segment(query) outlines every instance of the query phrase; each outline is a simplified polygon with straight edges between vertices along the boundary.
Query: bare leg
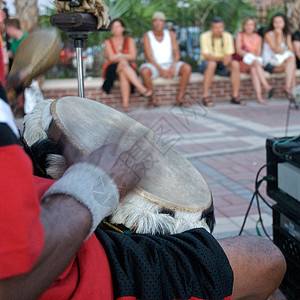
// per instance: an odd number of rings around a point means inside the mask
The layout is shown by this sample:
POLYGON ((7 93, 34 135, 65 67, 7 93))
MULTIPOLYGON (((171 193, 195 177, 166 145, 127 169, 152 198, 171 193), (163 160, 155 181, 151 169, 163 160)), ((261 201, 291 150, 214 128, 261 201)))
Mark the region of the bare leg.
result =
POLYGON ((266 100, 264 100, 262 96, 262 92, 260 80, 256 66, 252 64, 250 68, 250 71, 252 83, 255 91, 258 102, 262 104, 266 104, 266 100))
POLYGON ((295 81, 295 80, 296 62, 295 57, 289 57, 286 61, 285 69, 286 79, 286 91, 289 95, 290 94, 293 87, 294 87, 295 81))
POLYGON ((143 82, 147 89, 150 89, 148 90, 152 91, 152 95, 151 99, 153 104, 158 104, 157 98, 153 88, 153 85, 151 77, 152 75, 151 70, 148 68, 146 67, 141 70, 141 74, 143 81, 143 82))
POLYGON ((232 300, 239 299, 248 299, 259 300, 267 299, 279 286, 282 280, 286 270, 286 263, 284 257, 279 249, 270 241, 260 237, 252 236, 243 236, 239 237, 227 238, 218 240, 228 258, 234 274, 233 293, 232 300))
POLYGON ((130 83, 127 78, 123 71, 119 71, 118 74, 119 79, 120 83, 120 88, 121 92, 122 102, 124 112, 128 112, 129 111, 129 107, 130 89, 130 83))
POLYGON ((232 93, 234 98, 238 98, 239 94, 240 84, 240 66, 238 61, 234 60, 233 60, 230 65, 230 70, 231 74, 230 79, 231 77, 232 93))
POLYGON ((209 90, 211 86, 213 77, 214 76, 217 65, 217 63, 213 61, 209 61, 208 60, 207 65, 204 75, 203 84, 203 96, 204 98, 208 97, 209 93, 209 90))
POLYGON ((179 71, 179 76, 181 76, 181 78, 179 88, 179 92, 177 96, 176 102, 180 104, 183 100, 184 95, 186 90, 186 87, 189 82, 190 76, 192 70, 190 65, 185 63, 185 64, 182 65, 179 71))
POLYGON ((292 84, 292 88, 294 88, 296 85, 296 76, 294 76, 292 84))
POLYGON ((266 92, 269 92, 271 89, 271 87, 266 79, 265 74, 265 72, 263 68, 259 63, 260 62, 256 61, 253 63, 256 68, 257 74, 259 78, 260 82, 264 88, 266 92))
POLYGON ((134 69, 129 65, 127 61, 121 61, 118 65, 117 69, 117 73, 122 72, 126 77, 129 82, 134 86, 135 86, 140 93, 143 94, 147 92, 147 88, 141 83, 134 69))

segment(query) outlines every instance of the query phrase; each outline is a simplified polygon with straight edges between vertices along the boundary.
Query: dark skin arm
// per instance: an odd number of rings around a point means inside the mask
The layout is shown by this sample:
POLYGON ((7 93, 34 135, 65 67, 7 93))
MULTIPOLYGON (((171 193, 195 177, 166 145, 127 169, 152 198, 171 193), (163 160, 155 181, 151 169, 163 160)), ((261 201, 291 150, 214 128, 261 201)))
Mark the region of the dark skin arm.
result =
MULTIPOLYGON (((44 230, 44 247, 38 260, 30 272, 25 274, 0 280, 0 300, 8 299, 12 300, 17 299, 37 299, 66 268, 76 254, 86 237, 91 227, 92 219, 90 211, 71 197, 66 195, 53 195, 41 203, 41 220, 44 230)), ((129 167, 120 156, 116 154, 116 144, 110 144, 104 146, 90 154, 84 161, 94 165, 99 166, 114 180, 122 196, 133 188, 140 180, 144 173, 143 164, 138 164, 133 167, 129 167)), ((69 153, 69 162, 73 153, 69 153)))
POLYGON ((42 203, 41 208, 41 219, 44 230, 44 247, 40 257, 31 271, 25 274, 1 280, 0 281, 0 299, 35 299, 39 297, 62 272, 63 272, 79 249, 87 234, 91 225, 91 214, 85 207, 70 197, 65 195, 56 195, 51 197, 47 203, 42 203))

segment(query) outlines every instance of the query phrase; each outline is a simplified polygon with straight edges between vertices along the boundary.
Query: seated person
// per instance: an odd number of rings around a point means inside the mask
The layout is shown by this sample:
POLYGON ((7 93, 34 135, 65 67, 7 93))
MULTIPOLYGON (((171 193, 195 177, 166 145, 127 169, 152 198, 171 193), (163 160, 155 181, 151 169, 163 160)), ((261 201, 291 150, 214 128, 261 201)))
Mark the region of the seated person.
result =
POLYGON ((295 32, 292 37, 293 47, 294 45, 294 50, 296 57, 297 70, 298 69, 300 69, 300 32, 299 30, 295 32))
POLYGON ((242 28, 242 32, 237 34, 235 41, 235 45, 236 53, 240 58, 240 68, 241 72, 246 73, 250 72, 253 86, 255 91, 258 103, 263 104, 267 104, 266 100, 262 96, 261 84, 263 86, 266 92, 268 92, 268 98, 272 97, 275 89, 271 87, 267 81, 265 76, 265 72, 262 66, 262 59, 261 55, 262 45, 262 38, 255 31, 256 26, 254 18, 247 18, 243 23, 242 28), (248 56, 250 52, 252 55, 248 56))
POLYGON ((9 63, 9 70, 11 66, 12 65, 13 59, 20 44, 23 39, 27 36, 27 32, 23 32, 19 19, 14 18, 10 18, 5 20, 5 26, 7 35, 12 39, 8 54, 10 62, 9 63))
MULTIPOLYGON (((221 239, 217 241, 205 228, 198 228, 174 235, 125 234, 108 230, 96 229, 97 236, 93 233, 99 223, 117 207, 120 195, 131 190, 143 176, 144 167, 134 160, 127 164, 124 156, 116 151, 120 137, 114 134, 114 143, 104 145, 84 158, 75 156, 64 137, 66 132, 62 130, 58 138, 69 168, 58 181, 33 176, 33 164, 20 145, 19 134, 9 105, 4 101, 5 95, 0 88, 0 179, 1 201, 0 236, 0 294, 2 299, 85 299, 96 300, 125 299, 154 299, 158 300, 173 299, 265 299, 277 289, 284 275, 286 267, 283 255, 275 245, 264 238, 248 236, 221 239)), ((14 82, 7 81, 19 91, 30 74, 23 76, 18 73, 14 82)), ((84 130, 82 138, 86 139, 87 134, 84 130)), ((79 117, 76 124, 81 122, 79 117)))
POLYGON ((212 21, 211 30, 201 34, 200 38, 201 58, 200 57, 201 62, 199 68, 200 73, 204 74, 203 89, 203 99, 202 101, 205 106, 214 106, 214 101, 209 96, 209 92, 214 74, 222 76, 230 76, 231 79, 232 91, 233 89, 231 103, 236 104, 244 104, 244 101, 239 99, 240 77, 240 67, 238 62, 232 59, 232 54, 234 54, 234 47, 233 38, 231 34, 225 31, 224 21, 219 17, 215 17, 212 21))
POLYGON ((286 78, 285 90, 286 94, 289 99, 294 99, 292 93, 292 89, 295 87, 296 83, 295 73, 296 69, 296 61, 295 56, 293 53, 293 47, 291 35, 288 32, 288 24, 285 15, 278 13, 273 16, 268 29, 264 36, 263 50, 262 53, 263 59, 263 63, 265 70, 272 74, 273 73, 280 73, 285 72, 286 78), (281 62, 274 59, 276 54, 287 54, 281 62))
POLYGON ((149 98, 153 93, 143 86, 138 77, 136 71, 137 69, 134 60, 136 59, 137 51, 134 39, 126 36, 124 36, 126 29, 124 22, 120 19, 116 19, 111 22, 111 30, 113 37, 105 41, 105 52, 108 60, 103 67, 103 76, 105 79, 102 89, 107 93, 109 93, 113 85, 115 79, 118 78, 120 82, 121 93, 123 109, 124 112, 129 112, 129 104, 130 92, 134 90, 133 87, 137 88, 141 95, 149 98))
POLYGON ((152 20, 153 30, 147 32, 144 36, 144 50, 147 61, 147 63, 142 64, 139 69, 141 73, 145 86, 152 91, 152 101, 149 105, 149 107, 155 107, 159 106, 157 98, 153 88, 152 79, 161 76, 164 78, 172 78, 175 76, 181 76, 179 90, 176 100, 176 105, 186 107, 190 106, 188 102, 184 101, 184 96, 187 85, 189 81, 191 70, 191 66, 188 64, 180 60, 180 53, 178 44, 176 38, 175 33, 164 28, 166 19, 164 12, 157 12, 153 14, 152 20))

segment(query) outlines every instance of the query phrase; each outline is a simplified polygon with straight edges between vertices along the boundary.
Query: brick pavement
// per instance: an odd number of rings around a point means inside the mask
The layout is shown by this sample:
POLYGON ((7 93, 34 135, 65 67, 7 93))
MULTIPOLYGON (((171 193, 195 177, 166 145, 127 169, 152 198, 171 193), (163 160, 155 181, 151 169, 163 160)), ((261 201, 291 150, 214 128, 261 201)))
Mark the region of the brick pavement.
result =
MULTIPOLYGON (((171 107, 163 107, 150 110, 144 109, 138 109, 131 112, 129 116, 155 131, 161 138, 169 142, 181 153, 199 170, 211 189, 214 201, 216 218, 216 226, 213 234, 218 238, 236 235, 239 231, 254 191, 256 172, 266 163, 265 142, 268 137, 278 137, 285 136, 287 111, 288 104, 287 100, 271 100, 267 105, 263 106, 251 101, 245 106, 239 106, 228 104, 219 104, 212 108, 207 108, 200 105, 194 105, 189 108, 171 107)), ((293 136, 300 133, 300 111, 291 110, 288 131, 288 135, 293 136)), ((256 233, 256 223, 258 219, 257 208, 255 202, 250 211, 244 233, 256 233)), ((272 210, 261 202, 262 218, 268 233, 272 236, 272 210)), ((261 184, 260 192, 271 203, 275 203, 266 196, 265 184, 261 184)), ((22 118, 16 121, 21 129, 22 126, 22 118)), ((262 171, 260 179, 265 175, 265 170, 262 171)))
MULTIPOLYGON (((169 142, 180 152, 189 159, 192 164, 199 170, 211 189, 215 204, 216 224, 214 235, 218 238, 236 235, 240 229, 251 198, 255 189, 255 181, 257 170, 266 163, 265 142, 268 137, 278 137, 285 136, 287 111, 288 104, 287 100, 273 100, 264 106, 251 102, 244 107, 227 104, 220 104, 212 108, 206 108, 198 105, 185 109, 176 107, 160 108, 149 110, 139 110, 133 111, 129 115, 146 126, 153 129, 160 137, 169 142)), ((288 133, 292 136, 300 133, 300 111, 292 110, 290 114, 288 133)), ((256 234, 256 224, 259 218, 255 202, 250 211, 245 230, 245 234, 250 233, 256 234)), ((263 221, 268 233, 272 236, 272 212, 270 208, 260 201, 263 221)), ((261 193, 271 204, 275 203, 265 195, 266 184, 262 184, 260 188, 261 193)), ((266 174, 264 169, 260 175, 260 179, 266 174)), ((260 224, 258 225, 259 231, 263 234, 260 224)))

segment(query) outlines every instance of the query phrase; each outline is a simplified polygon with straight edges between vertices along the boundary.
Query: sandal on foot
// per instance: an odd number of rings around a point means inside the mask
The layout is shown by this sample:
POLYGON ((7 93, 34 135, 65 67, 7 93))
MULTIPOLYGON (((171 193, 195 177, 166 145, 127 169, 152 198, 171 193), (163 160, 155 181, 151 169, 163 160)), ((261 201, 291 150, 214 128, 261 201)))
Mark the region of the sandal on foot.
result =
POLYGON ((160 104, 151 102, 147 105, 148 110, 149 109, 151 109, 160 107, 160 104))
POLYGON ((144 97, 149 98, 153 95, 153 92, 151 90, 147 89, 146 88, 145 92, 141 93, 140 95, 144 97))
POLYGON ((293 95, 292 90, 290 88, 286 88, 285 91, 286 95, 289 101, 290 100, 291 102, 295 101, 295 99, 293 95))
POLYGON ((262 100, 258 100, 257 98, 257 102, 262 105, 267 105, 267 101, 263 99, 262 100))
POLYGON ((191 105, 189 103, 185 101, 180 101, 182 102, 177 102, 173 105, 175 106, 184 107, 182 108, 187 108, 191 105))
POLYGON ((214 106, 214 104, 213 100, 208 98, 209 97, 203 97, 202 102, 204 106, 210 107, 214 106))
POLYGON ((243 100, 241 100, 235 97, 232 97, 231 102, 233 104, 241 105, 245 105, 245 101, 243 100))
POLYGON ((130 112, 130 108, 127 106, 128 107, 123 107, 123 112, 125 113, 129 113, 130 112))
POLYGON ((297 109, 298 111, 299 107, 298 103, 297 103, 295 98, 291 92, 286 91, 286 95, 288 100, 289 100, 290 105, 293 104, 295 109, 297 109))

